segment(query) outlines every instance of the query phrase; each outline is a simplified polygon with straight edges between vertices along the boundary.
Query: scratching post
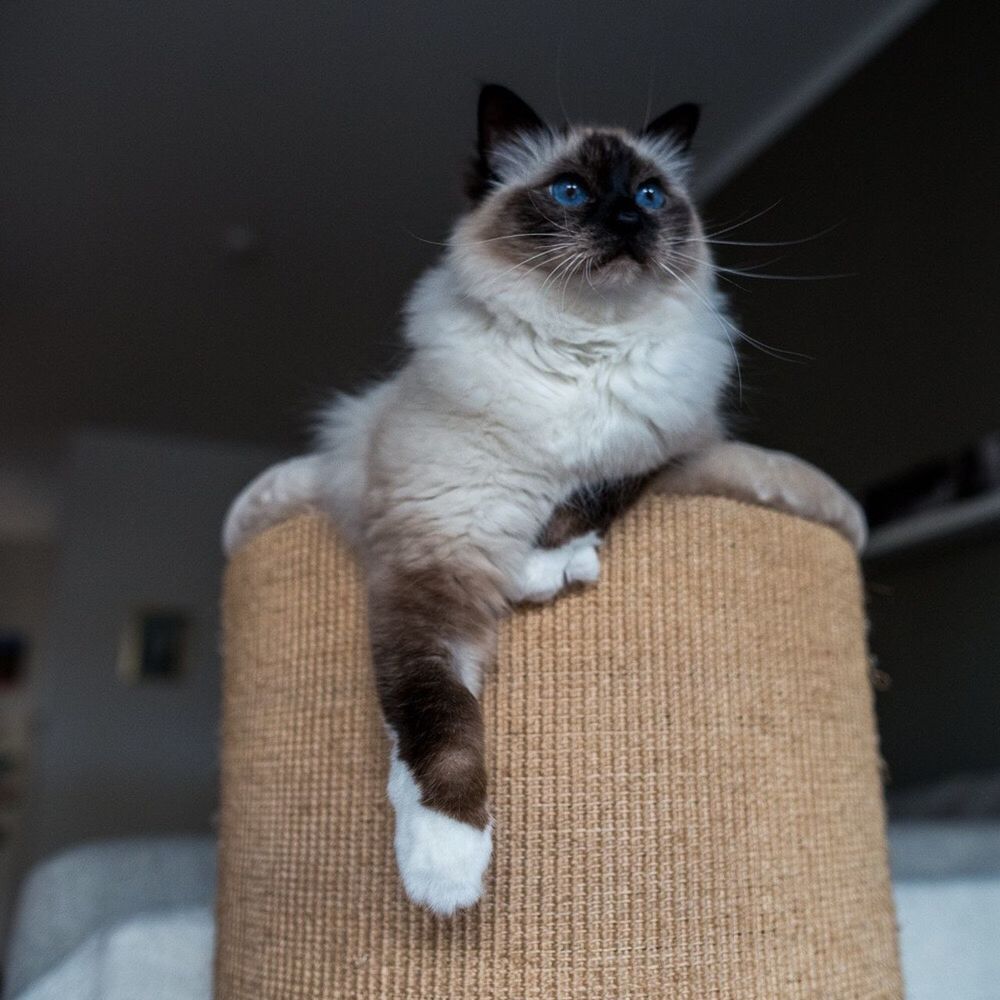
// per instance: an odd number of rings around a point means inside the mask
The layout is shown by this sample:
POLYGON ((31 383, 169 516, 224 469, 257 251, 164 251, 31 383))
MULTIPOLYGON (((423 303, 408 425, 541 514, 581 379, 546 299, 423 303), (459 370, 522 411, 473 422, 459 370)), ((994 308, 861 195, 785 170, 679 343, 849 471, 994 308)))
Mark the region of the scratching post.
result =
POLYGON ((775 512, 720 499, 649 497, 614 527, 602 552, 602 581, 545 607, 518 611, 505 625, 483 696, 495 824, 495 856, 482 905, 451 920, 438 919, 407 902, 394 871, 391 813, 385 797, 387 748, 370 678, 362 587, 353 558, 318 515, 302 515, 255 538, 232 559, 226 581, 221 840, 216 1000, 851 1000, 900 1000, 900 985, 858 567, 851 547, 830 529, 775 512))

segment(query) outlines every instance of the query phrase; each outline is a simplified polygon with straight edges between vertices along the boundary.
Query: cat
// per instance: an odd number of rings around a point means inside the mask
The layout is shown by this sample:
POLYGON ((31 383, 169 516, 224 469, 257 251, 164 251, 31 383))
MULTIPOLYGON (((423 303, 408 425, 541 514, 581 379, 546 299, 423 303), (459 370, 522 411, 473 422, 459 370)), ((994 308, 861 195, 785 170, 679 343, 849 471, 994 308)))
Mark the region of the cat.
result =
POLYGON ((825 520, 861 546, 865 528, 858 506, 823 474, 797 459, 726 440, 723 410, 736 356, 704 231, 690 193, 690 146, 700 115, 695 104, 680 104, 635 133, 620 128, 548 127, 519 96, 490 84, 479 94, 477 151, 468 181, 469 207, 454 227, 441 260, 418 281, 404 310, 405 334, 411 354, 396 374, 359 395, 338 397, 321 416, 317 451, 265 471, 235 502, 223 531, 226 551, 293 510, 310 505, 328 512, 361 557, 366 573, 375 682, 390 741, 388 796, 395 813, 395 852, 404 887, 410 899, 444 916, 477 903, 493 848, 482 718, 477 698, 500 618, 519 602, 549 601, 567 586, 597 581, 601 539, 609 524, 646 489, 720 493, 825 520))

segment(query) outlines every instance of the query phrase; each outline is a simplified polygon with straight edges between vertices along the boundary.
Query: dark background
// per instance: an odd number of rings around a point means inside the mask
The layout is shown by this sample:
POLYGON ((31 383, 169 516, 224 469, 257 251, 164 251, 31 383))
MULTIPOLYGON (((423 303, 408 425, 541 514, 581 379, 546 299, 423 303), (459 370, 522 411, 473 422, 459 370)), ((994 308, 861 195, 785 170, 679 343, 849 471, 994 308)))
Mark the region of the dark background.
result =
MULTIPOLYGON (((760 341, 809 355, 807 363, 781 362, 752 350, 746 351, 744 401, 739 421, 752 440, 795 452, 814 461, 857 492, 929 458, 953 453, 1000 426, 1000 332, 997 164, 1000 160, 997 124, 1000 26, 996 7, 971 0, 947 0, 933 8, 707 201, 706 215, 723 221, 779 204, 724 238, 791 239, 833 229, 809 243, 781 248, 724 248, 720 263, 783 259, 764 269, 779 274, 851 273, 843 279, 810 281, 737 280, 747 289, 728 287, 745 328, 760 341)), ((878 698, 884 751, 894 788, 962 772, 1000 769, 1000 544, 993 533, 909 551, 866 565, 872 648, 893 686, 878 698)))

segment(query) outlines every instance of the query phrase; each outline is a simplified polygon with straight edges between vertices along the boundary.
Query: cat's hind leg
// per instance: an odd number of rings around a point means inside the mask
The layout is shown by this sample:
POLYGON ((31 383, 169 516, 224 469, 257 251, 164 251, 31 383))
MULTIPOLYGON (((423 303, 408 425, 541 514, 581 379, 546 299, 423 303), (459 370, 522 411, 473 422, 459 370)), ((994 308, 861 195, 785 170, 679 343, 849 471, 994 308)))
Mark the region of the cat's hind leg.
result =
POLYGON ((654 492, 673 494, 705 494, 727 497, 745 502, 769 507, 825 524, 842 534, 859 552, 863 550, 867 539, 867 526, 864 511, 858 502, 832 478, 806 461, 790 454, 734 441, 721 441, 662 471, 651 484, 654 492))
POLYGON ((307 455, 284 461, 268 468, 243 489, 231 505, 224 523, 222 540, 224 552, 230 556, 249 539, 294 514, 318 505, 322 493, 323 465, 319 455, 307 455))

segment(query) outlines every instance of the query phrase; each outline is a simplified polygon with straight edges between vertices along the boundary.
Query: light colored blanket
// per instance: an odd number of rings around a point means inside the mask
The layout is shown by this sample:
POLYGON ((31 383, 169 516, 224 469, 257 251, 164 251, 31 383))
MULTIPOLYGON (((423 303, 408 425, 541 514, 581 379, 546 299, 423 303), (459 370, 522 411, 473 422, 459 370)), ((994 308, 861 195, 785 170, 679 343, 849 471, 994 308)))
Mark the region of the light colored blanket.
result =
POLYGON ((212 910, 204 906, 160 913, 141 914, 115 926, 103 928, 92 935, 66 958, 20 995, 19 1000, 211 1000, 211 975, 214 931, 212 910))

